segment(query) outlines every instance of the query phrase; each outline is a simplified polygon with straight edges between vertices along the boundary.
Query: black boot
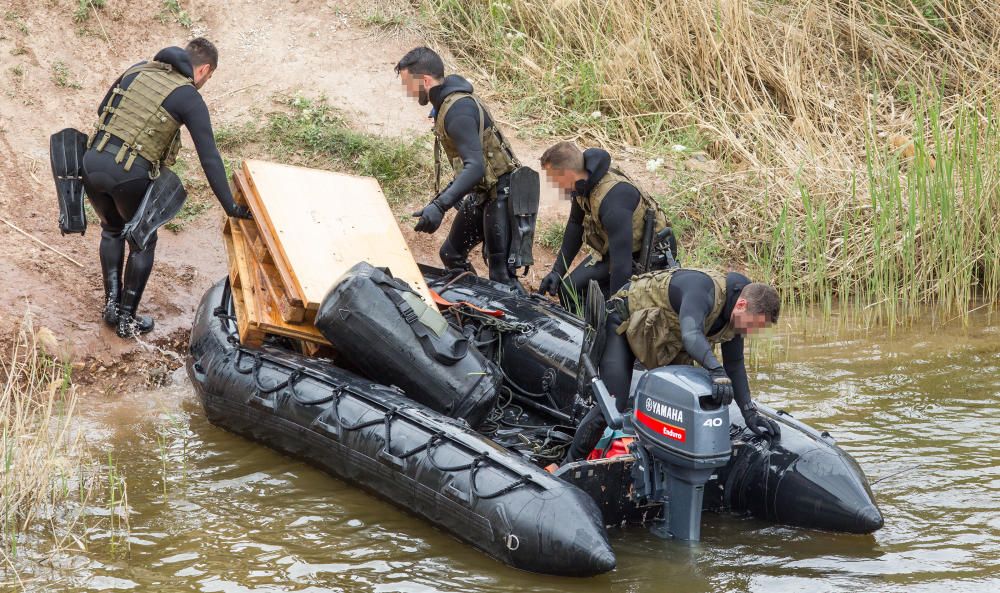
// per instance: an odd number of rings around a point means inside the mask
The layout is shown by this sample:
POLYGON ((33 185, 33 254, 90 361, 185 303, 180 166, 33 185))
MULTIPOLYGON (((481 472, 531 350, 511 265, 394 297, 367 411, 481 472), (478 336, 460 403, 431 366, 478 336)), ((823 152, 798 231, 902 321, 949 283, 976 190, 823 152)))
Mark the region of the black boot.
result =
POLYGON ((527 294, 523 287, 507 266, 506 255, 498 256, 494 255, 490 255, 486 257, 489 270, 489 276, 492 281, 501 283, 511 287, 520 294, 527 294))
POLYGON ((138 335, 148 333, 154 328, 154 320, 148 316, 137 316, 136 312, 152 269, 157 238, 155 232, 148 241, 145 250, 130 251, 125 271, 123 287, 120 300, 117 330, 117 336, 124 338, 129 338, 138 335))
POLYGON ((105 300, 102 316, 106 324, 111 327, 116 328, 118 323, 118 312, 122 280, 122 271, 124 260, 125 239, 120 233, 103 229, 100 247, 100 258, 102 270, 105 300))
POLYGON ((125 290, 122 296, 120 305, 118 310, 117 325, 117 335, 122 338, 129 338, 148 333, 154 329, 154 320, 149 316, 137 315, 135 314, 141 295, 131 290, 125 290))

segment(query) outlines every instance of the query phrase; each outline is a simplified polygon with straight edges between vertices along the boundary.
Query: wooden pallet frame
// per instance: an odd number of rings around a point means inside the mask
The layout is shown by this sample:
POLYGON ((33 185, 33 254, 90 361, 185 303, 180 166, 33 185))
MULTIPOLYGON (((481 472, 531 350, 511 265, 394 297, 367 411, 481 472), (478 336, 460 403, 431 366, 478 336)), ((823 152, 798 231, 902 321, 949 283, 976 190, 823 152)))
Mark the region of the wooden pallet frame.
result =
MULTIPOLYGON (((233 174, 236 187, 245 200, 253 215, 258 231, 259 245, 274 264, 274 253, 287 260, 287 256, 273 232, 271 223, 266 210, 261 202, 256 189, 251 179, 241 169, 233 174)), ((285 295, 291 308, 306 309, 304 291, 293 272, 280 265, 274 265, 281 284, 285 289, 285 295)))
POLYGON ((285 322, 280 311, 281 296, 267 287, 268 273, 261 268, 250 254, 252 248, 248 243, 240 222, 228 218, 223 230, 229 261, 229 274, 241 343, 249 347, 260 347, 267 334, 280 335, 318 346, 330 345, 313 324, 297 324, 285 322))

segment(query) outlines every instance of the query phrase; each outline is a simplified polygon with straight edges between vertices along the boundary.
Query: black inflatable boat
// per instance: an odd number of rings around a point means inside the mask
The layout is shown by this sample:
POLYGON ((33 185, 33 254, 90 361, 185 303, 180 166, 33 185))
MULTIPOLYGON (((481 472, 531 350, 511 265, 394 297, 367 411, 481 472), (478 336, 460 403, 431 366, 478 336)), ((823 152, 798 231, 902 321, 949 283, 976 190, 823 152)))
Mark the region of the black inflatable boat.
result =
MULTIPOLYGON (((576 426, 591 404, 580 397, 577 372, 584 335, 583 322, 543 298, 519 296, 502 286, 471 275, 453 276, 432 268, 423 268, 428 285, 449 303, 446 328, 416 322, 425 316, 404 289, 384 281, 381 288, 401 314, 391 323, 383 323, 384 313, 369 303, 380 300, 372 282, 342 283, 326 299, 316 321, 325 334, 356 345, 353 352, 339 353, 336 361, 299 355, 289 343, 275 337, 258 350, 240 345, 227 281, 218 282, 203 298, 193 325, 187 369, 212 423, 318 465, 338 477, 365 488, 511 566, 550 575, 588 576, 612 570, 616 561, 605 528, 633 524, 668 524, 675 535, 687 528, 697 534, 696 519, 675 520, 676 508, 693 505, 714 511, 746 513, 781 524, 865 534, 882 527, 882 519, 860 467, 829 437, 779 412, 759 407, 782 425, 782 439, 772 444, 753 436, 742 424, 738 411, 698 409, 698 374, 691 366, 635 372, 636 400, 649 413, 642 422, 665 428, 668 438, 647 437, 644 447, 631 446, 626 454, 583 461, 560 468, 554 475, 540 468, 561 458, 576 426), (669 390, 680 391, 669 404, 691 397, 686 421, 722 427, 724 442, 710 455, 683 450, 660 419, 677 420, 655 397, 669 390), (411 382, 403 392, 406 367, 385 356, 397 334, 415 338, 411 366, 427 383, 411 382)), ((684 445, 708 447, 691 426, 684 445)))

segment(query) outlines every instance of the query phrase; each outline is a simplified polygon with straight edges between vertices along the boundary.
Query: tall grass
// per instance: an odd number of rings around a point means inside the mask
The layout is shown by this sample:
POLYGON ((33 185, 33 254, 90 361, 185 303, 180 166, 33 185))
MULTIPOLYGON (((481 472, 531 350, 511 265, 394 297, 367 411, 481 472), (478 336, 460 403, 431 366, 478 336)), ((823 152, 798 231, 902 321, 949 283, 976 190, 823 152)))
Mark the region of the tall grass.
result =
POLYGON ((541 133, 577 137, 606 146, 633 145, 655 154, 667 154, 670 144, 699 145, 725 165, 721 173, 687 172, 687 183, 662 198, 675 218, 684 219, 686 253, 713 255, 721 265, 741 266, 760 279, 779 283, 787 300, 831 310, 848 304, 875 320, 905 321, 931 303, 941 318, 966 315, 979 298, 997 303, 997 226, 987 214, 999 207, 995 99, 1000 83, 1000 14, 992 0, 731 0, 509 0, 497 1, 423 0, 422 6, 466 71, 493 81, 497 91, 512 100, 512 116, 544 121, 541 133), (909 153, 888 142, 895 135, 914 139, 909 153))
POLYGON ((45 544, 58 551, 70 543, 79 543, 78 535, 85 530, 84 509, 97 487, 100 471, 87 462, 80 432, 74 425, 77 397, 70 380, 68 368, 44 353, 29 317, 18 327, 0 340, 6 350, 0 358, 0 452, 4 456, 0 468, 0 525, 2 529, 0 549, 4 564, 0 564, 0 586, 18 582, 18 556, 26 545, 40 552, 45 544))

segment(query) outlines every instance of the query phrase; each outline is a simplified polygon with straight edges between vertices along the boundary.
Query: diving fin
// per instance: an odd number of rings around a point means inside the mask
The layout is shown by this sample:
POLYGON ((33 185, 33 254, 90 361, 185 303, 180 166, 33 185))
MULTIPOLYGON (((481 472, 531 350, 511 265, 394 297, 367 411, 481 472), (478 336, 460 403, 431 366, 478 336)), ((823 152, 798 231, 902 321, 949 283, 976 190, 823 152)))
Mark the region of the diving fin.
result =
POLYGON ((60 213, 59 218, 59 227, 62 234, 72 233, 85 234, 87 223, 84 207, 85 192, 82 177, 82 160, 87 148, 88 136, 73 128, 66 128, 50 136, 50 161, 56 188, 60 213))
POLYGON ((161 168, 159 176, 150 184, 137 211, 131 220, 125 226, 123 232, 131 247, 136 250, 143 250, 157 229, 171 220, 180 210, 186 200, 187 194, 179 177, 168 168, 161 168))
POLYGON ((508 206, 508 215, 511 232, 511 239, 507 264, 512 270, 533 265, 533 254, 532 249, 540 197, 539 173, 528 167, 523 166, 517 168, 510 174, 508 206))

